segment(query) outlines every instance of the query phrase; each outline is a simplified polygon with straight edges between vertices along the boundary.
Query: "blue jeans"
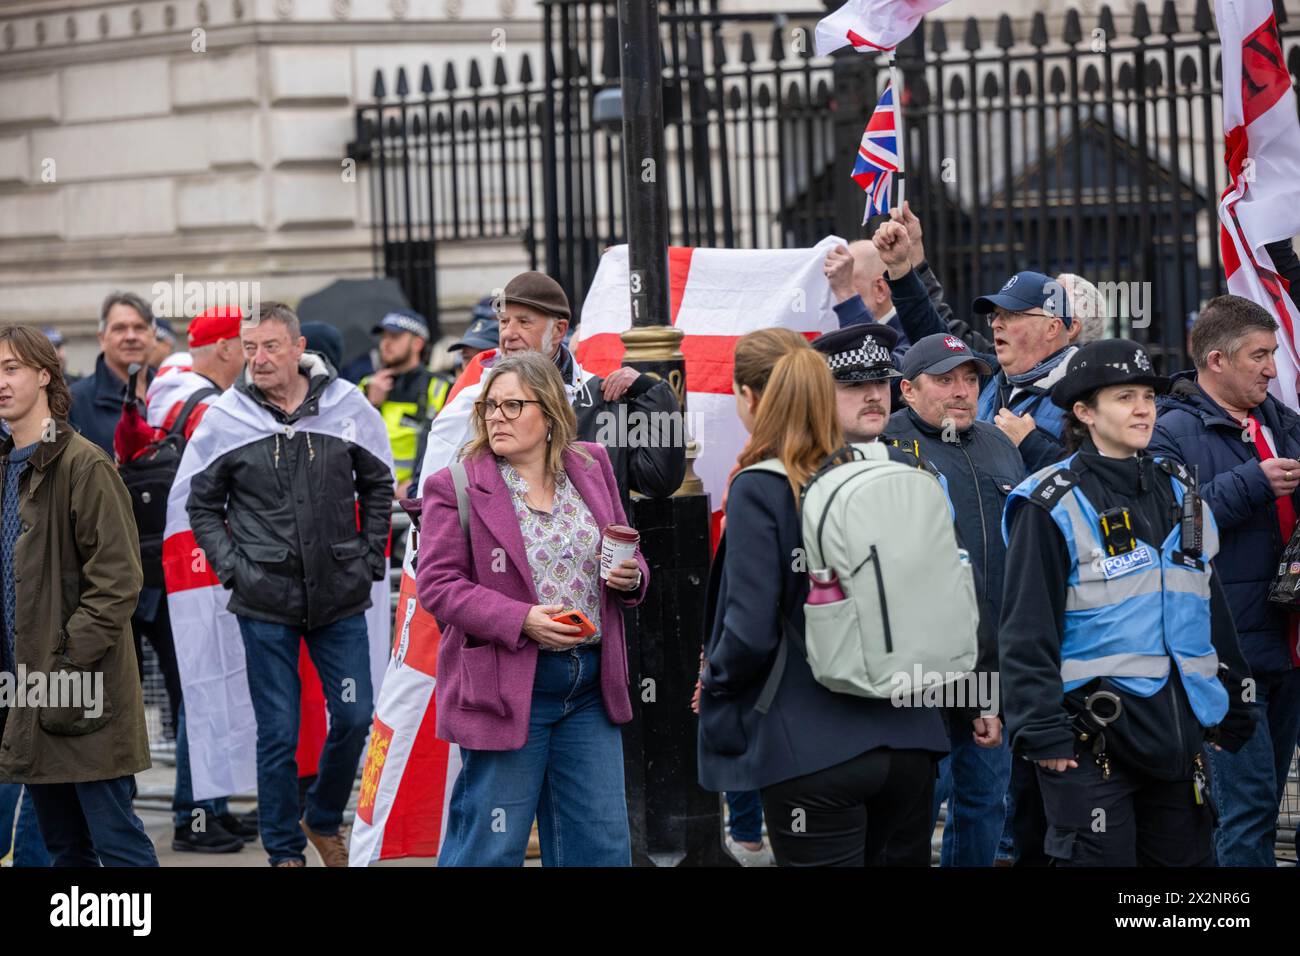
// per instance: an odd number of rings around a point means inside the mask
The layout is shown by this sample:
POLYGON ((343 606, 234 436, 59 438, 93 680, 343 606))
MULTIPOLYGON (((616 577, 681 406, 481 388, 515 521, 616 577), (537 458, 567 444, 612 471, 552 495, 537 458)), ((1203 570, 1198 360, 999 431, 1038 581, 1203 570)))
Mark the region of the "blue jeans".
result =
POLYGON ((726 799, 730 810, 729 825, 730 836, 737 842, 761 843, 762 837, 763 811, 761 797, 759 791, 726 792, 726 799))
POLYGON ((338 833, 371 722, 373 702, 367 626, 363 613, 302 634, 299 628, 238 617, 245 649, 247 678, 257 726, 256 759, 260 837, 272 864, 287 860, 305 861, 306 836, 300 827, 296 754, 300 718, 299 641, 303 635, 311 661, 320 676, 329 717, 329 731, 320 756, 317 779, 308 792, 302 819, 314 832, 329 835, 338 833))
POLYGON ((630 866, 631 858, 621 734, 607 716, 601 694, 599 673, 601 656, 599 644, 558 652, 539 651, 526 743, 517 751, 461 750, 463 765, 453 787, 446 835, 438 866, 522 866, 533 820, 537 818, 543 866, 630 866))
POLYGON ((0 784, 0 858, 5 857, 13 849, 13 867, 48 867, 52 862, 40 832, 30 790, 25 789, 23 784, 0 784))
POLYGON ((176 778, 173 801, 174 827, 187 828, 193 825, 196 818, 195 810, 200 810, 205 823, 229 811, 227 798, 195 802, 193 795, 184 707, 182 702, 178 710, 176 737, 176 778))
POLYGON ((28 785, 42 835, 52 858, 52 865, 84 867, 112 866, 157 867, 158 863, 152 842, 132 807, 133 777, 129 775, 113 779, 81 783, 28 785))
POLYGON ((982 748, 973 741, 970 724, 954 722, 950 730, 951 752, 940 761, 932 809, 932 830, 942 801, 948 800, 948 814, 942 841, 941 866, 992 867, 1006 819, 1006 799, 1010 780, 1011 760, 1009 748, 1005 740, 996 748, 982 748))
POLYGON ((1279 808, 1286 784, 1286 776, 1300 732, 1300 668, 1283 673, 1255 674, 1256 699, 1250 707, 1255 724, 1255 731, 1237 754, 1206 747, 1212 774, 1211 788, 1220 819, 1214 835, 1219 866, 1276 867, 1275 851, 1276 825, 1279 808))

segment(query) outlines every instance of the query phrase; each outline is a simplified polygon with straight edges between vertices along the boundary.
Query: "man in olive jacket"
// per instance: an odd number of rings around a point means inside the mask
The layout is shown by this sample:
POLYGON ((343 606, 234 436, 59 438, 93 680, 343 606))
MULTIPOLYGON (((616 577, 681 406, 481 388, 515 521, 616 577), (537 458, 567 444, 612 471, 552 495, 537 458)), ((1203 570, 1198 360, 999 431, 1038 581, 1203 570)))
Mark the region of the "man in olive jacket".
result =
POLYGON ((0 415, 10 430, 0 444, 0 611, 0 681, 0 781, 28 784, 41 831, 56 866, 157 866, 153 846, 131 806, 132 775, 151 766, 141 693, 130 622, 143 581, 137 532, 128 494, 109 456, 68 426, 69 394, 53 347, 39 330, 13 325, 0 330, 0 415))

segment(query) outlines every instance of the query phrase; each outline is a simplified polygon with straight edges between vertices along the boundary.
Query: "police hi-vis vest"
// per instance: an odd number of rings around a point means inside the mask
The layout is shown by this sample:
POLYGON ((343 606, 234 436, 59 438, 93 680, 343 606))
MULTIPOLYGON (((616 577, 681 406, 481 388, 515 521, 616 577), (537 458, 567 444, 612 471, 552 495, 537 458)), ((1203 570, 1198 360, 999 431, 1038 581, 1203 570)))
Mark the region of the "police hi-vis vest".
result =
MULTIPOLYGON (((1218 678, 1218 658, 1211 641, 1210 585, 1212 560, 1219 547, 1217 528, 1209 507, 1203 508, 1202 555, 1194 559, 1181 553, 1181 526, 1177 522, 1159 548, 1136 537, 1135 550, 1117 556, 1106 555, 1098 512, 1079 489, 1077 476, 1068 470, 1075 456, 1043 469, 1023 481, 1009 496, 1003 518, 1004 540, 1009 538, 1011 512, 1021 498, 1048 507, 1067 544, 1070 560, 1061 659, 1061 679, 1066 693, 1096 678, 1107 678, 1129 694, 1148 698, 1161 689, 1168 679, 1171 661, 1176 661, 1192 708, 1199 723, 1206 727, 1217 725, 1228 710, 1228 694, 1218 678)), ((1180 465, 1161 465, 1169 474, 1176 502, 1181 504, 1188 475, 1180 465)))

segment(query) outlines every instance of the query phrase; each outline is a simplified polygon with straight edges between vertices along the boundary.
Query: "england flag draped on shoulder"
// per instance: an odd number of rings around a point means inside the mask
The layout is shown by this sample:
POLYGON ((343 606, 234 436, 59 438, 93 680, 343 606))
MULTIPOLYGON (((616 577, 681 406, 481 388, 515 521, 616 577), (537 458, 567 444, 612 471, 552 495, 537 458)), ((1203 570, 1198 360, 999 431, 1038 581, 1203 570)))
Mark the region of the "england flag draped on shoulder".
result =
MULTIPOLYGON (((286 428, 237 388, 228 389, 212 403, 186 447, 168 502, 163 561, 186 714, 194 798, 200 800, 253 791, 256 786, 256 725, 246 678, 244 650, 236 617, 228 609, 229 592, 223 588, 197 546, 187 510, 192 480, 218 458, 247 444, 282 432, 286 428)), ((336 378, 321 394, 318 414, 300 419, 291 428, 358 444, 392 469, 392 454, 383 421, 355 385, 336 378)), ((390 598, 388 578, 374 583, 371 608, 367 612, 373 685, 378 690, 389 655, 390 598)))
POLYGON ((823 19, 817 25, 815 37, 815 51, 817 55, 826 55, 847 45, 862 53, 891 51, 910 35, 925 15, 946 4, 949 0, 848 0, 841 8, 823 19))
POLYGON ((1300 368, 1296 337, 1300 316, 1264 245, 1300 234, 1300 123, 1271 0, 1216 0, 1216 15, 1222 47, 1223 102, 1226 160, 1231 181, 1220 202, 1221 252, 1229 291, 1262 305, 1278 322, 1277 378, 1270 383, 1270 392, 1290 407, 1297 410, 1297 375, 1300 368))

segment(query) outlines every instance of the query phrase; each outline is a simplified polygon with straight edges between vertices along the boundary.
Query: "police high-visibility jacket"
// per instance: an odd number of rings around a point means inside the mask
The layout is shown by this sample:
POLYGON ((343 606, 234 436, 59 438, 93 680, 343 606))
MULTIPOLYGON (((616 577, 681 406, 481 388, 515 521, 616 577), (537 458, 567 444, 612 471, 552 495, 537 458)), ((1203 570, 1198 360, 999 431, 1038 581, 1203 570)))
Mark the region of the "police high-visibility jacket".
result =
MULTIPOLYGON (((1177 665, 1196 720, 1205 728, 1218 724, 1228 710, 1228 694, 1218 677, 1219 659, 1211 639, 1211 562, 1218 549, 1218 531, 1209 508, 1203 508, 1202 554, 1194 558, 1183 553, 1181 526, 1177 523, 1162 542, 1152 543, 1134 536, 1136 546, 1125 554, 1107 555, 1099 513, 1083 493, 1070 469, 1073 457, 1038 471, 1019 484, 1009 497, 1003 519, 1003 537, 1010 541, 1010 519, 1015 507, 1036 497, 1051 505, 1050 513, 1065 542, 1070 556, 1060 667, 1062 686, 1067 693, 1097 678, 1106 678, 1124 691, 1139 697, 1151 697, 1167 684, 1170 668, 1177 665)), ((1175 503, 1181 504, 1189 478, 1181 466, 1159 462, 1161 477, 1171 481, 1175 503)))
MULTIPOLYGON (((395 376, 391 391, 379 410, 385 422, 393 453, 395 478, 399 483, 410 480, 417 462, 417 452, 421 434, 430 419, 436 416, 446 402, 450 389, 448 381, 421 366, 395 376)), ((364 394, 372 377, 367 375, 360 380, 359 387, 364 394)))

